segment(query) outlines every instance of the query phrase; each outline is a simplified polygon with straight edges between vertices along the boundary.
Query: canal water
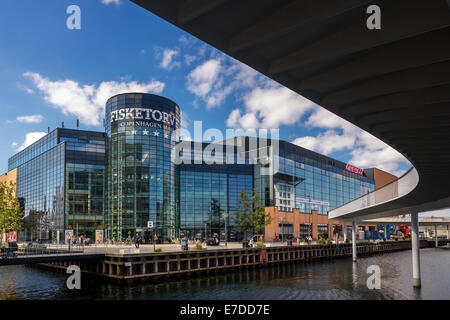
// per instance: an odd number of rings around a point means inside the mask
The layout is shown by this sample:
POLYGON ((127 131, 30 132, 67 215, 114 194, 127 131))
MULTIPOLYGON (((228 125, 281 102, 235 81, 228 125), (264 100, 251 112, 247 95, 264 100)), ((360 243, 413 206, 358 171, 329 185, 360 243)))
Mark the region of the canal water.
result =
POLYGON ((67 290, 66 285, 67 275, 21 266, 0 267, 0 299, 176 299, 218 299, 222 300, 235 299, 249 299, 253 300, 276 299, 286 300, 303 299, 450 299, 450 250, 429 248, 421 250, 422 290, 413 289, 412 282, 411 250, 360 258, 355 265, 349 259, 273 266, 265 268, 248 270, 177 280, 168 280, 160 284, 144 283, 132 285, 119 285, 91 280, 83 280, 81 290, 67 290), (381 289, 368 290, 366 282, 369 276, 367 268, 372 265, 378 265, 381 272, 381 289))

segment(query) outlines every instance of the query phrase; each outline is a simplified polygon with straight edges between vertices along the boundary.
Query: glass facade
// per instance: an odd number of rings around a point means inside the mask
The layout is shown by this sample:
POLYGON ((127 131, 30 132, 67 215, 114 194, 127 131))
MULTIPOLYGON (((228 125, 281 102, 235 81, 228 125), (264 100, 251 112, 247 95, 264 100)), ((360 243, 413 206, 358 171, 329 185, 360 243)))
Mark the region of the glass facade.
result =
POLYGON ((35 158, 46 151, 54 147, 58 144, 58 130, 54 130, 48 134, 34 143, 23 150, 22 150, 13 156, 8 160, 8 171, 18 167, 28 161, 35 158))
POLYGON ((20 237, 27 240, 58 240, 63 241, 64 229, 71 229, 92 239, 97 228, 101 228, 103 221, 103 192, 105 161, 105 133, 88 131, 58 128, 42 138, 10 159, 9 164, 13 166, 18 163, 17 170, 17 196, 24 203, 25 219, 25 228, 20 237))
POLYGON ((240 142, 235 143, 245 145, 245 152, 248 158, 246 163, 254 163, 253 176, 254 186, 259 193, 261 198, 266 206, 276 206, 282 212, 292 212, 295 207, 302 213, 310 213, 315 210, 320 214, 326 215, 331 210, 374 190, 374 180, 364 175, 360 175, 346 169, 346 164, 337 160, 330 158, 285 141, 278 140, 276 144, 269 139, 265 139, 249 137, 239 137, 240 142), (264 157, 266 153, 269 159, 269 164, 257 163, 256 159, 264 157), (252 155, 249 151, 252 145, 258 146, 258 152, 252 155), (267 174, 262 174, 264 168, 270 168, 267 174), (269 151, 259 152, 267 147, 269 151))
POLYGON ((175 166, 171 160, 171 151, 175 144, 172 134, 179 126, 180 112, 177 104, 166 98, 150 94, 131 93, 118 95, 108 99, 106 106, 106 119, 105 124, 108 141, 107 174, 107 189, 105 223, 106 236, 110 239, 114 238, 121 239, 133 235, 134 231, 147 228, 147 221, 153 221, 159 241, 170 242, 177 236, 175 198, 175 166))
POLYGON ((290 212, 294 208, 298 208, 300 212, 309 213, 313 210, 317 210, 319 214, 326 215, 329 211, 363 195, 374 190, 374 180, 362 175, 346 170, 346 164, 284 141, 279 141, 279 154, 272 157, 272 161, 277 164, 273 173, 272 181, 268 180, 267 182, 272 184, 273 190, 271 197, 270 205, 277 206, 280 211, 285 211, 290 212))
POLYGON ((75 130, 71 130, 65 129, 59 140, 64 142, 66 147, 65 168, 65 188, 66 192, 65 213, 66 229, 73 229, 77 234, 82 233, 86 238, 95 239, 95 230, 99 229, 103 229, 105 164, 106 158, 106 139, 104 133, 96 132, 91 132, 84 134, 75 130))
MULTIPOLYGON (((123 240, 137 231, 143 232, 144 240, 149 240, 148 221, 152 221, 159 242, 172 242, 181 235, 191 239, 218 236, 223 238, 226 225, 229 232, 228 239, 234 239, 233 216, 243 189, 250 193, 255 188, 265 206, 276 206, 282 212, 292 212, 296 207, 302 214, 317 210, 318 214, 326 215, 328 211, 374 190, 374 180, 364 175, 363 171, 348 170, 346 164, 284 141, 246 137, 238 137, 222 143, 179 142, 177 130, 180 126, 180 108, 174 101, 156 95, 139 93, 126 93, 111 97, 106 104, 105 133, 58 128, 9 159, 8 164, 9 170, 18 168, 17 193, 24 206, 29 227, 38 219, 39 232, 25 229, 24 236, 52 240, 62 235, 66 228, 94 239, 96 229, 105 230, 105 238, 123 240), (178 151, 181 163, 173 157, 178 151)), ((300 232, 303 236, 311 226, 300 225, 300 232)), ((291 226, 282 226, 283 234, 289 234, 291 226)), ((323 225, 318 232, 324 236, 328 225, 323 225)))
POLYGON ((64 185, 64 172, 65 144, 61 143, 19 166, 17 170, 17 197, 22 200, 24 205, 25 221, 24 231, 19 234, 19 239, 32 240, 45 240, 56 239, 58 232, 62 236, 64 228, 64 202, 65 198, 64 185))
POLYGON ((181 164, 179 168, 179 207, 180 233, 190 239, 194 239, 198 238, 203 239, 206 233, 207 237, 211 237, 215 236, 222 237, 225 230, 225 219, 232 237, 233 233, 233 217, 242 189, 246 190, 250 193, 253 188, 253 182, 252 169, 251 165, 208 165, 204 164, 200 165, 189 165, 181 164))
POLYGON ((181 163, 177 165, 177 216, 179 220, 180 235, 192 239, 201 239, 218 236, 225 239, 225 223, 231 240, 235 234, 233 227, 234 223, 232 217, 234 216, 241 192, 245 190, 250 193, 253 188, 253 167, 248 157, 242 156, 237 147, 232 147, 227 155, 227 146, 223 144, 203 143, 184 141, 177 145, 181 163))

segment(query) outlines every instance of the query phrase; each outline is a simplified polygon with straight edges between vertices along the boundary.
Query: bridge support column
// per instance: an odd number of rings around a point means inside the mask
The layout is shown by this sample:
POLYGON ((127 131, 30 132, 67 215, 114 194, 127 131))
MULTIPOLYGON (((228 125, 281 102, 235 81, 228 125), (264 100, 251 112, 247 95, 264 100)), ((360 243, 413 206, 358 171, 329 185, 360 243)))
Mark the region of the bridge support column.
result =
POLYGON ((449 227, 447 224, 447 240, 450 240, 449 227))
POLYGON ((419 230, 418 213, 411 213, 411 239, 412 253, 413 275, 413 285, 416 289, 421 287, 420 266, 420 249, 419 230))
POLYGON ((435 246, 437 249, 438 245, 438 234, 437 225, 435 225, 435 246))
POLYGON ((344 235, 343 233, 344 239, 344 243, 348 242, 347 241, 347 225, 345 224, 343 224, 343 229, 344 233, 343 231, 344 235))
POLYGON ((356 223, 354 220, 352 223, 352 258, 353 262, 356 262, 357 258, 357 254, 356 239, 356 223))
POLYGON ((387 225, 388 224, 384 225, 384 239, 387 240, 387 225))

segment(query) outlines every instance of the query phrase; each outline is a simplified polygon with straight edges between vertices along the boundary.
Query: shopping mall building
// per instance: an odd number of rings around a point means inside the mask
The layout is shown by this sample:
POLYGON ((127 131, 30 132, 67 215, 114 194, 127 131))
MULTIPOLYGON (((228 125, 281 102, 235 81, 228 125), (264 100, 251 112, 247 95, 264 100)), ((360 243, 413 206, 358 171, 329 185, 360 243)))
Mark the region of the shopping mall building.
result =
MULTIPOLYGON (((363 170, 284 141, 244 136, 213 143, 183 141, 179 134, 180 124, 180 107, 174 102, 158 95, 134 93, 112 96, 106 103, 105 132, 58 128, 10 158, 8 162, 8 174, 17 184, 16 192, 25 210, 25 229, 18 235, 21 240, 37 239, 63 242, 68 233, 82 234, 90 238, 124 238, 138 230, 147 239, 151 236, 147 223, 151 220, 159 241, 170 242, 179 237, 200 238, 217 235, 224 238, 226 227, 229 240, 239 237, 233 226, 233 216, 242 190, 256 191, 274 221, 265 229, 266 241, 274 238, 305 237, 311 232, 313 238, 330 238, 340 229, 337 222, 328 222, 327 212, 396 179, 396 177, 374 168, 363 170)), ((359 226, 372 229, 376 226, 359 226)))

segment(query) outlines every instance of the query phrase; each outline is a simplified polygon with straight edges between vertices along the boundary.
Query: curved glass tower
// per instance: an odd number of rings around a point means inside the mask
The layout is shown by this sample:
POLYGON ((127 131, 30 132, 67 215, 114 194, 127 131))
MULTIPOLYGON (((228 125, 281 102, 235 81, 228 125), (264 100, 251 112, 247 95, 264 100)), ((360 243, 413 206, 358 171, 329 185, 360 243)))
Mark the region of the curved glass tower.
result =
MULTIPOLYGON (((126 93, 111 97, 106 104, 106 113, 105 124, 107 136, 107 183, 105 218, 106 237, 110 239, 122 239, 133 235, 135 231, 142 231, 147 228, 147 222, 152 220, 158 239, 162 242, 171 242, 177 235, 175 196, 175 166, 171 160, 171 151, 176 143, 171 134, 180 127, 180 113, 179 106, 174 102, 166 98, 152 94, 136 93, 126 93)), ((145 232, 144 239, 150 235, 145 232)))

